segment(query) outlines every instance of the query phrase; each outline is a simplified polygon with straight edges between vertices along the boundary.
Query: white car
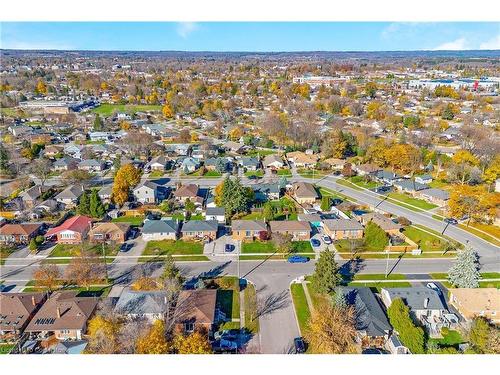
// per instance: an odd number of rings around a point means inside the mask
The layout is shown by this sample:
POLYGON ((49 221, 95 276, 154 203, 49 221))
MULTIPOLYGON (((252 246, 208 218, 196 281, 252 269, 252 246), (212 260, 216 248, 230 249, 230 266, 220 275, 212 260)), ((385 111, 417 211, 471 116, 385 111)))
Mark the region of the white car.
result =
POLYGON ((332 241, 330 237, 326 235, 323 235, 322 238, 323 242, 328 245, 332 244, 332 241))
POLYGON ((427 283, 426 286, 427 288, 437 291, 439 293, 441 293, 441 289, 434 283, 430 282, 431 283, 427 283))

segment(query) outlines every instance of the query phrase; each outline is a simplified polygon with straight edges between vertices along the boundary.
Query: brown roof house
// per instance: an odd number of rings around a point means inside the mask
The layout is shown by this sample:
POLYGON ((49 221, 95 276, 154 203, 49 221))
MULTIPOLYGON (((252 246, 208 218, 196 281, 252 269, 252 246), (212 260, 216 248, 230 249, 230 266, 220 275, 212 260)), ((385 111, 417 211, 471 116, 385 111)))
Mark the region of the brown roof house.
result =
POLYGON ((40 230, 41 226, 40 224, 4 224, 0 229, 0 244, 27 244, 30 240, 38 235, 40 230))
POLYGON ((53 335, 60 340, 75 339, 79 341, 86 330, 88 321, 95 311, 99 299, 92 297, 77 297, 78 291, 63 291, 53 293, 50 298, 46 301, 27 326, 25 332, 33 334, 39 334, 46 337, 53 335))
POLYGON ((0 339, 7 341, 18 338, 34 315, 46 299, 46 293, 0 293, 0 339))
POLYGON ((233 220, 231 225, 232 233, 232 239, 237 240, 244 241, 242 240, 252 241, 256 239, 259 239, 263 236, 267 237, 268 231, 267 225, 264 221, 256 220, 233 220))
POLYGON ((363 236, 363 227, 360 223, 355 220, 351 219, 330 219, 328 220, 324 220, 323 225, 325 231, 331 238, 336 240, 345 239, 361 239, 363 236))
POLYGON ((186 333, 190 333, 196 330, 202 330, 208 332, 212 331, 214 325, 224 318, 223 314, 219 312, 216 305, 217 297, 217 290, 213 289, 198 289, 196 290, 185 290, 181 291, 177 302, 177 306, 180 312, 177 322, 177 329, 179 329, 186 333))
POLYGON ((360 222, 365 226, 371 221, 377 225, 388 234, 398 236, 402 228, 400 224, 394 222, 385 216, 379 213, 373 212, 372 212, 361 215, 359 218, 360 222))
POLYGON ((90 241, 95 242, 107 242, 107 241, 119 243, 123 243, 126 241, 128 233, 130 229, 130 225, 126 223, 103 222, 105 223, 99 223, 90 230, 88 234, 90 241))
POLYGON ((284 235, 291 235, 293 241, 306 241, 310 239, 311 235, 311 224, 307 221, 270 221, 271 236, 278 233, 284 235))
POLYGON ((313 204, 319 197, 314 185, 304 182, 298 182, 293 184, 292 189, 292 193, 296 201, 300 204, 313 204))
POLYGON ((203 204, 203 197, 199 196, 199 189, 198 185, 194 184, 187 184, 178 186, 176 190, 174 191, 173 195, 179 202, 185 203, 188 198, 191 201, 200 205, 203 204))
POLYGON ((469 321, 478 316, 482 316, 490 320, 496 324, 500 323, 500 290, 496 288, 479 288, 475 289, 469 288, 450 288, 450 303, 457 308, 457 309, 465 319, 469 321))

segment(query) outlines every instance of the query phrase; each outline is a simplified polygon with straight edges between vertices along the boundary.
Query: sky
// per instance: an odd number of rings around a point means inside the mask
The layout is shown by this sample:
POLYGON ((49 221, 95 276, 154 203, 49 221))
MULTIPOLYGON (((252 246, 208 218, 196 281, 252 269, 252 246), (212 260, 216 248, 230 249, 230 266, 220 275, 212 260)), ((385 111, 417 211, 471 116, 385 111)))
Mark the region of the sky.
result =
POLYGON ((1 22, 0 27, 0 48, 7 49, 108 50, 158 51, 174 50, 179 51, 244 51, 267 52, 292 51, 380 51, 500 49, 500 23, 456 22, 427 23, 407 22, 255 22, 120 22, 32 22, 28 23, 12 22, 1 22))

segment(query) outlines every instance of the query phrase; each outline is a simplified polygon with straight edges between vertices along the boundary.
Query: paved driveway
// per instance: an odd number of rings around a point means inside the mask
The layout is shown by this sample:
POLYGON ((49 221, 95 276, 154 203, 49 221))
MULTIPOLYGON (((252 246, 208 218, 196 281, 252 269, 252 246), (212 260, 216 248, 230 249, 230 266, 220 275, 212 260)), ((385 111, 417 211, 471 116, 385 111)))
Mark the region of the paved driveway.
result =
POLYGON ((232 239, 231 236, 224 235, 211 242, 204 245, 204 255, 208 256, 231 257, 235 257, 239 254, 241 245, 240 242, 232 239), (225 248, 228 244, 233 246, 233 250, 230 252, 226 252, 225 248))

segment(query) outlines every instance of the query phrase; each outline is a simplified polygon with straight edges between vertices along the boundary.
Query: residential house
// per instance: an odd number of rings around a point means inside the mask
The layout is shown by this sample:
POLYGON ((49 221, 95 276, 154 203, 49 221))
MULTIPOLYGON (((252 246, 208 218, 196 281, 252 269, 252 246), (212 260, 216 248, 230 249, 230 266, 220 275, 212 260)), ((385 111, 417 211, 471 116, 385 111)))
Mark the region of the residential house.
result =
POLYGON ((211 241, 217 239, 218 226, 218 222, 215 220, 189 220, 191 221, 184 222, 181 229, 182 238, 188 240, 192 239, 195 240, 207 240, 211 241))
POLYGON ((470 288, 449 288, 449 303, 454 306, 467 321, 471 321, 476 317, 484 317, 496 324, 500 324, 500 290, 496 288, 478 288, 474 289, 470 288))
POLYGON ((137 201, 143 204, 156 204, 164 200, 168 195, 168 188, 164 186, 148 180, 141 183, 133 189, 133 195, 137 201))
POLYGON ((186 157, 182 162, 180 167, 184 173, 191 173, 197 170, 200 166, 201 165, 199 160, 192 157, 186 157))
POLYGON ((396 236, 400 235, 402 227, 400 224, 396 223, 387 217, 379 213, 373 212, 365 213, 358 217, 362 225, 365 226, 371 221, 377 225, 383 230, 390 235, 394 235, 396 236))
POLYGON ((0 293, 0 341, 9 341, 16 340, 21 335, 28 324, 40 307, 45 301, 47 297, 47 293, 0 293))
POLYGON ((60 204, 54 199, 50 198, 46 200, 37 205, 32 209, 30 213, 30 217, 34 220, 39 219, 47 215, 53 215, 59 212, 60 210, 60 204))
POLYGON ((361 239, 363 236, 363 226, 357 221, 353 219, 345 219, 341 218, 339 219, 329 219, 323 221, 323 226, 325 233, 335 240, 346 239, 361 239))
POLYGON ((46 238, 54 238, 54 235, 57 239, 57 242, 61 244, 80 244, 86 238, 87 234, 91 228, 92 224, 91 219, 85 216, 78 215, 68 219, 60 225, 56 227, 49 229, 45 235, 46 238))
POLYGON ((421 184, 413 180, 399 180, 395 182, 394 181, 393 187, 394 186, 400 191, 408 193, 412 195, 416 195, 419 191, 430 188, 428 187, 430 186, 423 184, 421 184))
POLYGON ((282 190, 279 183, 258 183, 260 184, 255 184, 251 186, 254 192, 254 200, 260 202, 264 202, 270 200, 276 200, 281 198, 282 190))
POLYGON ((346 160, 334 158, 330 158, 323 161, 321 162, 327 165, 332 169, 337 170, 341 170, 343 169, 346 162, 346 160))
POLYGON ((232 234, 232 239, 241 241, 245 240, 248 241, 252 241, 256 239, 260 239, 263 236, 267 237, 268 231, 267 225, 264 221, 256 220, 233 220, 231 224, 232 234))
POLYGON ((64 171, 73 170, 77 168, 80 161, 79 159, 74 158, 67 156, 65 156, 61 158, 56 160, 52 165, 52 170, 60 172, 60 171, 64 171))
POLYGON ((360 176, 371 175, 383 169, 374 164, 368 164, 370 163, 366 164, 361 164, 353 166, 353 170, 360 176))
POLYGON ((300 204, 314 204, 319 197, 314 185, 306 182, 298 182, 293 184, 292 189, 292 194, 296 201, 300 204))
POLYGON ((421 198, 422 198, 428 202, 435 204, 441 207, 446 205, 448 201, 450 198, 450 193, 447 191, 442 189, 436 188, 431 188, 427 189, 424 189, 419 191, 417 195, 421 198))
POLYGON ((396 334, 392 334, 386 343, 386 349, 392 354, 410 354, 409 350, 403 345, 396 334))
POLYGON ((433 180, 431 175, 426 174, 424 175, 416 176, 415 179, 415 181, 421 184, 430 184, 433 180))
POLYGON ((88 341, 84 340, 73 340, 71 341, 61 341, 57 343, 53 350, 53 354, 83 354, 88 344, 88 341))
POLYGON ((123 289, 114 307, 114 312, 131 320, 138 319, 138 318, 145 319, 152 323, 156 320, 164 320, 167 309, 167 292, 163 291, 136 291, 127 287, 123 289))
POLYGON ((344 295, 347 305, 354 307, 355 327, 361 342, 362 348, 383 348, 392 332, 392 328, 387 318, 383 309, 371 289, 367 287, 339 287, 339 291, 344 295))
POLYGON ((320 228, 322 225, 322 219, 321 215, 317 214, 298 214, 298 221, 308 222, 315 228, 320 228))
POLYGON ((260 162, 257 158, 251 157, 242 157, 239 162, 239 165, 245 169, 247 171, 256 171, 260 166, 260 162))
POLYGON ((194 184, 187 184, 183 185, 179 185, 174 192, 173 195, 177 200, 184 204, 186 201, 188 199, 196 204, 201 205, 203 204, 203 197, 199 196, 199 189, 198 185, 194 184))
POLYGON ((47 187, 43 187, 40 185, 36 185, 23 192, 19 195, 21 198, 26 208, 33 208, 38 202, 43 193, 47 192, 50 189, 47 187))
POLYGON ((113 185, 111 184, 104 186, 98 191, 98 194, 100 198, 103 203, 109 203, 112 201, 111 200, 113 185))
POLYGON ((165 171, 169 166, 171 162, 169 158, 166 156, 162 155, 152 158, 150 162, 146 164, 146 170, 153 171, 165 171))
POLYGON ((270 221, 269 224, 270 226, 271 236, 275 234, 290 235, 293 241, 308 241, 311 236, 311 225, 306 221, 270 221))
POLYGON ((46 146, 43 151, 43 155, 48 158, 53 159, 62 152, 63 148, 62 146, 54 145, 46 145, 46 146))
POLYGON ((181 312, 178 319, 177 328, 178 329, 185 333, 191 333, 195 331, 204 331, 209 334, 213 331, 214 325, 225 318, 223 314, 218 309, 216 305, 217 297, 217 290, 213 289, 197 289, 193 290, 184 290, 180 292, 178 303, 181 312))
POLYGON ((220 164, 221 167, 223 172, 229 170, 230 164, 230 160, 229 162, 228 158, 218 157, 220 158, 209 158, 204 161, 204 167, 208 170, 212 170, 212 171, 217 169, 220 164))
POLYGON ((208 220, 214 220, 222 224, 226 222, 225 213, 225 208, 221 207, 207 207, 205 213, 205 219, 208 220))
POLYGON ((388 170, 378 170, 372 174, 374 179, 377 181, 387 185, 392 185, 402 177, 393 172, 388 170))
POLYGON ((162 219, 160 220, 146 220, 142 228, 142 239, 145 241, 172 240, 176 240, 178 237, 179 229, 179 225, 178 221, 174 220, 166 220, 162 219))
POLYGON ((44 337, 53 336, 59 340, 81 340, 86 330, 88 321, 94 313, 98 303, 98 298, 92 297, 78 297, 78 291, 59 291, 53 293, 48 300, 44 303, 25 329, 27 333, 40 335, 44 337))
POLYGON ((128 234, 130 230, 130 225, 126 223, 103 222, 105 223, 98 223, 90 230, 88 234, 90 241, 95 242, 102 242, 123 243, 127 240, 128 234))
POLYGON ((32 238, 36 237, 40 233, 41 225, 39 224, 6 224, 0 227, 0 244, 6 245, 9 244, 28 244, 32 238))
POLYGON ((312 155, 308 154, 298 151, 294 152, 292 152, 287 154, 287 160, 292 162, 296 167, 301 168, 312 168, 316 166, 318 159, 317 155, 312 155))
POLYGON ((265 156, 262 162, 263 167, 266 168, 275 169, 279 169, 284 167, 284 163, 282 157, 276 154, 271 154, 266 156, 265 156))
POLYGON ((80 197, 85 190, 83 185, 71 185, 58 194, 54 197, 56 201, 63 204, 69 208, 76 206, 80 197))
POLYGON ((78 169, 83 170, 90 172, 98 172, 104 170, 105 166, 105 164, 102 160, 90 159, 89 159, 81 161, 78 165, 78 169))
POLYGON ((228 141, 222 145, 222 148, 226 150, 227 151, 234 153, 242 153, 244 150, 245 146, 243 143, 239 143, 232 141, 228 141))

